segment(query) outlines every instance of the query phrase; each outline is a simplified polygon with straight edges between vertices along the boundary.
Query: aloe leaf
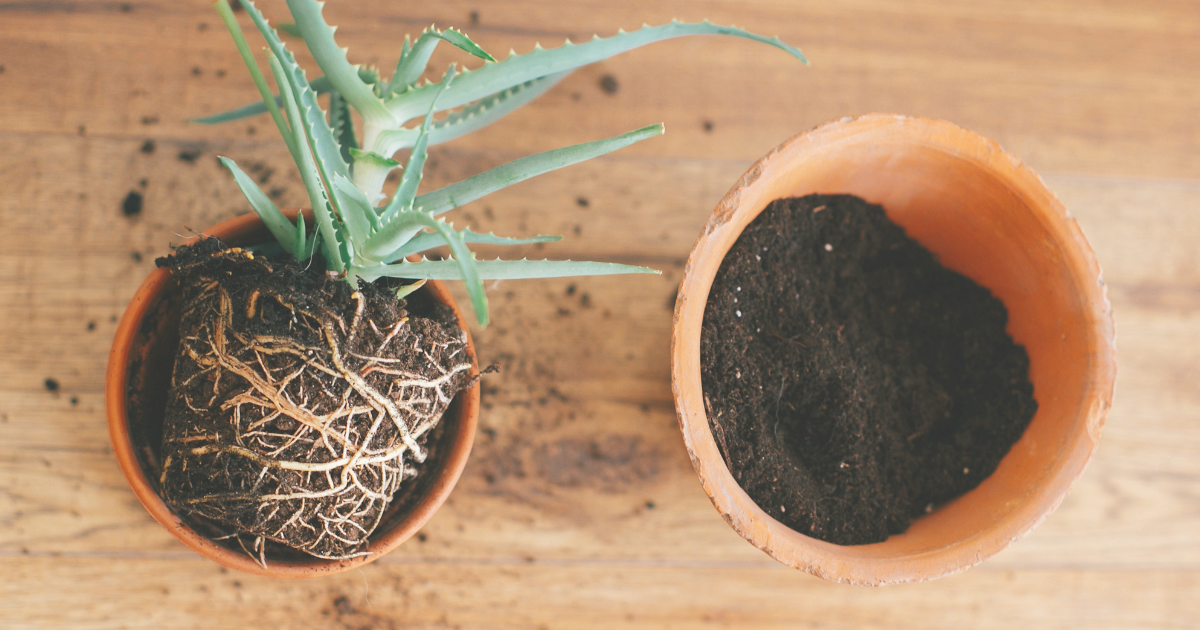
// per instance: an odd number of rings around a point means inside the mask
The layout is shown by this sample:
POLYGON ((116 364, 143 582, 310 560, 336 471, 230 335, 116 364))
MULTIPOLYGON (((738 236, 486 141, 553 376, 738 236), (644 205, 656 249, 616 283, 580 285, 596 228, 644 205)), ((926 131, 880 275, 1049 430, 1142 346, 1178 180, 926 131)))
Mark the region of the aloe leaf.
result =
MULTIPOLYGON (((487 302, 480 277, 475 267, 474 256, 467 247, 462 236, 443 220, 435 218, 424 212, 405 211, 397 213, 392 222, 383 227, 377 235, 366 242, 361 251, 365 258, 376 260, 381 258, 371 256, 378 251, 371 248, 378 246, 396 245, 389 249, 394 251, 405 243, 420 230, 427 228, 432 229, 450 247, 458 273, 457 278, 464 281, 479 323, 485 327, 488 322, 487 302)), ((370 282, 381 276, 364 274, 364 269, 374 269, 387 266, 372 264, 362 265, 356 264, 350 268, 350 274, 370 282)))
MULTIPOLYGON (((560 241, 563 237, 543 235, 527 238, 514 238, 498 236, 492 233, 481 234, 465 229, 459 233, 466 243, 510 246, 554 242, 560 241)), ((384 261, 389 263, 398 261, 410 255, 444 245, 444 240, 437 233, 420 233, 415 236, 399 249, 386 257, 384 261)))
POLYGON ((395 161, 374 152, 352 149, 349 152, 354 162, 353 172, 355 185, 364 191, 374 191, 375 197, 371 201, 373 208, 377 202, 383 198, 382 188, 390 171, 401 164, 395 161))
POLYGON ((360 78, 357 67, 349 63, 344 49, 338 47, 334 38, 334 29, 327 24, 322 15, 323 5, 315 0, 288 0, 287 4, 309 50, 317 63, 336 89, 359 113, 368 122, 375 124, 395 124, 394 119, 386 106, 375 94, 373 88, 360 78))
POLYGON ((319 159, 323 171, 331 167, 338 174, 349 176, 349 167, 341 156, 341 151, 325 118, 325 114, 317 102, 317 96, 306 79, 305 73, 295 60, 294 56, 250 0, 246 0, 242 5, 266 41, 271 52, 275 55, 286 72, 302 115, 307 127, 313 150, 319 159))
POLYGON ((422 279, 407 285, 403 286, 396 290, 395 295, 397 300, 403 299, 425 285, 427 281, 422 279))
MULTIPOLYGON (((238 108, 201 118, 189 120, 190 122, 202 124, 218 124, 238 120, 268 112, 268 107, 264 101, 258 101, 238 108)), ((318 95, 335 92, 332 85, 327 78, 322 76, 314 79, 309 83, 310 88, 318 95)), ((274 100, 278 108, 283 106, 282 96, 275 95, 274 100)), ((361 70, 360 77, 364 74, 361 70)))
POLYGON ((348 164, 353 162, 351 151, 358 149, 353 120, 347 102, 336 92, 331 92, 330 97, 330 126, 335 140, 340 147, 340 153, 344 162, 348 164))
POLYGON ((363 162, 373 163, 376 165, 389 168, 393 168, 400 165, 400 163, 390 158, 388 158, 376 153, 354 148, 349 151, 356 163, 363 162))
POLYGON ((447 30, 439 32, 438 35, 441 39, 478 58, 491 62, 496 62, 495 58, 470 39, 466 34, 459 30, 452 28, 448 28, 447 30))
MULTIPOLYGON (((190 122, 194 123, 211 125, 234 121, 258 115, 267 112, 268 108, 264 101, 260 101, 216 114, 200 118, 190 119, 190 122)), ((275 102, 277 108, 282 106, 282 96, 276 95, 270 98, 275 102)))
MULTIPOLYGON (((286 49, 253 5, 248 2, 248 11, 273 50, 269 54, 273 72, 277 73, 281 93, 287 97, 289 119, 296 121, 293 131, 302 150, 303 166, 297 161, 303 175, 315 165, 315 172, 305 183, 312 198, 314 188, 323 196, 325 203, 319 205, 313 201, 314 212, 321 208, 318 218, 329 212, 342 220, 332 220, 335 240, 328 240, 322 232, 322 241, 328 255, 330 249, 336 249, 337 264, 333 264, 334 270, 340 272, 353 260, 354 241, 345 222, 346 211, 342 205, 342 198, 329 189, 335 177, 347 177, 350 169, 342 159, 340 150, 312 91, 305 80, 304 73, 295 62, 291 52, 286 49), (273 49, 277 49, 290 62, 287 68, 273 49)), ((319 219, 318 228, 323 227, 319 219)))
POLYGON ((219 161, 232 173, 235 181, 249 202, 251 206, 284 249, 298 258, 302 250, 296 241, 295 228, 289 220, 282 214, 274 203, 249 176, 244 173, 233 160, 225 157, 218 157, 219 161))
POLYGON ((312 253, 307 252, 309 244, 307 241, 307 228, 303 212, 298 212, 297 216, 295 228, 296 253, 294 255, 301 260, 306 260, 312 253))
POLYGON ((364 243, 378 226, 378 218, 374 210, 363 193, 346 177, 339 175, 334 175, 331 192, 338 198, 338 205, 341 210, 342 219, 348 230, 352 243, 364 243))
POLYGON ((277 101, 272 96, 266 81, 257 64, 242 33, 241 28, 237 21, 227 0, 218 0, 215 4, 217 11, 232 37, 245 65, 246 65, 263 100, 259 103, 265 111, 269 111, 276 125, 284 139, 294 159, 298 158, 298 154, 290 133, 290 129, 284 120, 277 101))
POLYGON ((294 23, 288 22, 279 22, 276 27, 278 31, 287 36, 302 39, 302 36, 299 30, 294 23))
MULTIPOLYGON (((403 172, 401 180, 393 197, 382 214, 384 222, 397 212, 411 207, 421 180, 427 155, 428 134, 432 126, 433 115, 437 100, 436 95, 422 124, 421 130, 407 164, 403 172)), ((443 77, 441 92, 445 91, 452 84, 456 71, 456 66, 452 63, 443 77)))
MULTIPOLYGON (((564 46, 554 49, 537 48, 524 55, 513 54, 499 62, 486 64, 481 68, 463 73, 454 86, 439 102, 440 109, 451 109, 536 78, 577 68, 647 44, 672 38, 691 35, 724 35, 745 38, 776 47, 807 63, 799 50, 780 41, 777 37, 766 38, 735 27, 714 25, 706 21, 694 25, 673 21, 668 24, 655 27, 647 26, 633 32, 621 32, 609 38, 596 37, 587 43, 575 44, 568 41, 564 46)), ((390 101, 387 107, 401 123, 423 114, 433 100, 437 85, 428 85, 420 88, 412 89, 390 101)))
POLYGON ((435 191, 418 196, 414 201, 413 207, 437 215, 511 185, 538 175, 602 155, 642 140, 662 134, 664 129, 663 124, 655 124, 619 136, 548 151, 516 160, 435 191))
MULTIPOLYGON (((411 52, 412 48, 412 40, 409 34, 405 34, 405 38, 400 55, 401 60, 408 56, 411 52)), ((393 79, 396 77, 395 73, 393 73, 393 79)), ((399 66, 399 60, 398 63, 399 66)))
POLYGON ((489 324, 488 304, 485 292, 474 255, 467 247, 462 237, 453 227, 443 220, 435 219, 431 226, 445 241, 452 253, 452 259, 457 265, 472 304, 472 309, 475 313, 479 325, 485 327, 489 324))
POLYGON ((425 69, 431 56, 440 40, 440 39, 432 35, 430 30, 425 30, 410 47, 407 35, 405 45, 389 83, 388 94, 392 95, 406 90, 409 86, 417 81, 425 69))
POLYGON ((417 81, 423 73, 434 50, 439 41, 445 41, 476 57, 492 62, 497 61, 462 32, 452 28, 441 32, 432 27, 422 33, 411 47, 403 51, 391 79, 388 89, 389 95, 402 92, 417 81))
MULTIPOLYGON (((662 274, 650 268, 610 263, 582 261, 518 260, 497 260, 487 261, 476 260, 475 264, 481 280, 498 280, 603 275, 636 274, 662 274)), ((435 261, 423 260, 419 262, 403 262, 359 268, 357 273, 364 279, 370 281, 382 277, 417 279, 457 280, 462 279, 457 262, 450 260, 435 261)))
POLYGON ((377 91, 377 87, 381 80, 381 77, 378 69, 373 66, 355 66, 358 76, 363 82, 372 87, 373 91, 377 91))
MULTIPOLYGON (((349 252, 343 251, 339 244, 338 234, 340 230, 329 203, 319 170, 309 146, 306 135, 306 125, 300 123, 301 117, 289 76, 274 53, 270 53, 268 57, 274 74, 287 109, 289 119, 297 123, 293 125, 292 134, 301 157, 295 161, 309 196, 311 206, 316 217, 327 265, 330 269, 339 273, 344 272, 346 265, 349 261, 349 252)), ((248 12, 254 10, 248 0, 243 0, 243 6, 249 5, 248 12)))
POLYGON ((362 259, 374 261, 382 261, 386 256, 402 247, 412 238, 436 221, 429 213, 410 211, 396 212, 387 223, 381 220, 381 226, 375 234, 361 244, 357 251, 362 259))
MULTIPOLYGON (((434 123, 429 135, 429 146, 449 141, 487 126, 538 97, 562 80, 570 72, 564 72, 533 80, 508 89, 466 106, 462 110, 452 113, 442 120, 434 123)), ((384 147, 383 153, 390 155, 400 150, 412 147, 419 135, 420 128, 405 128, 380 133, 380 145, 384 147)))

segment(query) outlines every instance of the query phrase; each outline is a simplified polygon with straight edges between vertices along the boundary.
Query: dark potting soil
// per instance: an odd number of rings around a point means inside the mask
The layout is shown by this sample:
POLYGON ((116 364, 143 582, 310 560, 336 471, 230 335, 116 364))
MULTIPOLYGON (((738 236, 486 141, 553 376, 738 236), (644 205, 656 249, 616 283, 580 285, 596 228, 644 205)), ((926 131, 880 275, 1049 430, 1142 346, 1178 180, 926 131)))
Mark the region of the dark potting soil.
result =
POLYGON ((883 209, 850 195, 812 195, 775 201, 745 229, 721 265, 707 302, 701 338, 702 384, 712 431, 727 465, 749 496, 773 518, 801 533, 836 544, 867 544, 906 530, 912 519, 975 487, 991 474, 1025 429, 1036 411, 1027 353, 1005 331, 1008 311, 988 290, 946 267, 887 218, 883 209))
POLYGON ((213 238, 156 261, 169 269, 182 290, 179 343, 162 432, 160 488, 164 499, 180 511, 246 536, 247 550, 257 556, 269 540, 324 558, 345 558, 361 552, 395 496, 416 477, 429 450, 426 443, 455 394, 475 380, 464 333, 456 326, 452 310, 431 301, 398 302, 388 282, 365 284, 356 292, 345 282, 328 280, 319 261, 303 267, 291 256, 271 257, 226 248, 213 238))

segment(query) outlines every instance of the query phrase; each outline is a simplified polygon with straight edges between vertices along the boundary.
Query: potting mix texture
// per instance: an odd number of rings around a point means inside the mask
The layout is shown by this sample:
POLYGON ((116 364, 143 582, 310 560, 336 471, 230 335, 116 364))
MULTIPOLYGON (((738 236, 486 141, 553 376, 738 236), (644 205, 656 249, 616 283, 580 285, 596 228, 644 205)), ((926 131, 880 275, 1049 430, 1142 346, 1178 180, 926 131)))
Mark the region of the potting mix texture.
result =
POLYGON ((800 533, 838 544, 870 544, 906 530, 912 519, 974 488, 990 474, 1021 435, 1036 411, 1027 353, 1006 334, 1007 312, 1002 302, 967 277, 947 269, 887 217, 883 209, 850 195, 814 195, 775 201, 749 224, 726 256, 710 291, 701 336, 702 385, 708 418, 722 457, 742 488, 769 515, 800 533))

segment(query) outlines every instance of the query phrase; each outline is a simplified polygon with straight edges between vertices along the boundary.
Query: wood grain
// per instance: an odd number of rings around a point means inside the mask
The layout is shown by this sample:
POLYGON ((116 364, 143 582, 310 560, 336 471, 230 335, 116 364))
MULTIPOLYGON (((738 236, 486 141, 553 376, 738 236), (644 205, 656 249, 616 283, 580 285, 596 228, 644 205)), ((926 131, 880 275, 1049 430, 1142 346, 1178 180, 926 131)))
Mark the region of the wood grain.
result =
MULTIPOLYGON (((1192 2, 1019 2, 613 1, 476 3, 332 2, 328 10, 353 58, 390 66, 399 33, 456 23, 494 53, 676 18, 733 23, 799 44, 814 62, 805 68, 779 52, 718 38, 671 41, 580 70, 547 95, 500 124, 436 150, 424 186, 439 186, 524 154, 666 121, 667 135, 595 161, 524 183, 458 210, 455 221, 503 234, 562 233, 564 242, 517 251, 517 255, 618 261, 659 267, 663 276, 504 282, 490 286, 494 325, 477 333, 481 359, 504 367, 486 381, 481 429, 470 464, 451 499, 416 539, 362 572, 293 584, 227 574, 178 545, 135 501, 109 452, 102 407, 103 371, 115 324, 130 295, 171 243, 247 208, 215 156, 229 154, 264 180, 282 205, 304 204, 303 188, 266 119, 213 128, 190 125, 186 119, 250 101, 254 91, 207 2, 0 2, 0 565, 0 627, 637 627, 1012 628, 1174 628, 1200 625, 1194 594, 1200 585, 1200 269, 1200 87, 1200 11, 1192 2), (1062 507, 1028 537, 978 568, 934 583, 870 590, 831 585, 778 566, 729 530, 699 488, 680 439, 669 392, 669 312, 684 259, 713 206, 752 161, 787 137, 832 118, 879 110, 945 118, 998 140, 1040 172, 1080 222, 1101 260, 1116 316, 1120 362, 1116 398, 1098 454, 1062 507), (121 204, 132 191, 144 199, 140 215, 124 217, 121 204), (620 88, 608 95, 597 84, 607 74, 620 88)), ((263 1, 267 14, 281 16, 282 1, 263 1)), ((440 50, 437 64, 463 58, 440 50)))
POLYGON ((535 561, 463 562, 393 561, 375 563, 361 570, 319 580, 283 583, 229 573, 199 559, 23 557, 10 565, 11 580, 0 588, 0 594, 18 606, 0 610, 0 621, 16 621, 8 627, 230 628, 234 627, 411 628, 487 627, 492 628, 814 628, 886 630, 918 622, 923 629, 1007 629, 1023 625, 1051 629, 1089 628, 1106 629, 1188 627, 1200 612, 1200 602, 1185 595, 1200 586, 1194 572, 1149 571, 975 570, 932 583, 870 590, 839 586, 778 566, 665 566, 655 563, 598 562, 563 565, 535 561), (85 579, 110 591, 100 602, 77 590, 49 594, 33 582, 85 579))

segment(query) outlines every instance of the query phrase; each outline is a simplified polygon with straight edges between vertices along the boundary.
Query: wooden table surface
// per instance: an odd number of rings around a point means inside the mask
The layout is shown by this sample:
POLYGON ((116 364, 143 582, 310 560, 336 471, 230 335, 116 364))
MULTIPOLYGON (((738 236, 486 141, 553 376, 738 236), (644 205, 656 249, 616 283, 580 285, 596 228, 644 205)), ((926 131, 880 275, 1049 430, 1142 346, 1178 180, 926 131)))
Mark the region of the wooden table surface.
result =
MULTIPOLYGON (((307 581, 274 581, 226 571, 186 549, 146 514, 125 483, 108 444, 102 398, 105 363, 118 317, 155 259, 191 232, 249 209, 215 156, 228 155, 256 169, 285 206, 306 203, 302 185, 268 119, 204 128, 186 120, 251 101, 256 92, 207 1, 0 0, 0 627, 143 628, 708 628, 1179 628, 1200 626, 1200 106, 1200 6, 1185 0, 1113 0, 1109 2, 884 0, 518 0, 509 2, 334 0, 326 11, 353 60, 391 66, 403 37, 431 23, 460 26, 493 53, 679 18, 736 24, 799 45, 814 62, 807 68, 776 50, 729 38, 694 38, 661 43, 582 69, 535 103, 485 131, 434 150, 425 186, 441 185, 522 155, 665 122, 668 134, 604 158, 526 182, 457 211, 479 231, 565 234, 567 240, 520 254, 645 264, 665 270, 662 276, 513 281, 491 285, 494 325, 476 333, 481 359, 504 367, 485 381, 484 406, 472 459, 449 501, 416 538, 365 569, 307 581), (1039 172, 1081 223, 1101 261, 1118 325, 1118 391, 1097 455, 1061 508, 1025 539, 974 569, 929 583, 870 589, 832 584, 779 565, 734 534, 701 491, 683 447, 671 399, 668 351, 673 296, 689 249, 715 203, 752 162, 784 139, 826 121, 874 110, 944 118, 996 140, 1039 172), (121 208, 132 191, 144 199, 142 213, 127 218, 121 208)), ((283 17, 282 0, 263 1, 267 15, 283 17)), ((441 50, 433 66, 467 60, 441 50)))

